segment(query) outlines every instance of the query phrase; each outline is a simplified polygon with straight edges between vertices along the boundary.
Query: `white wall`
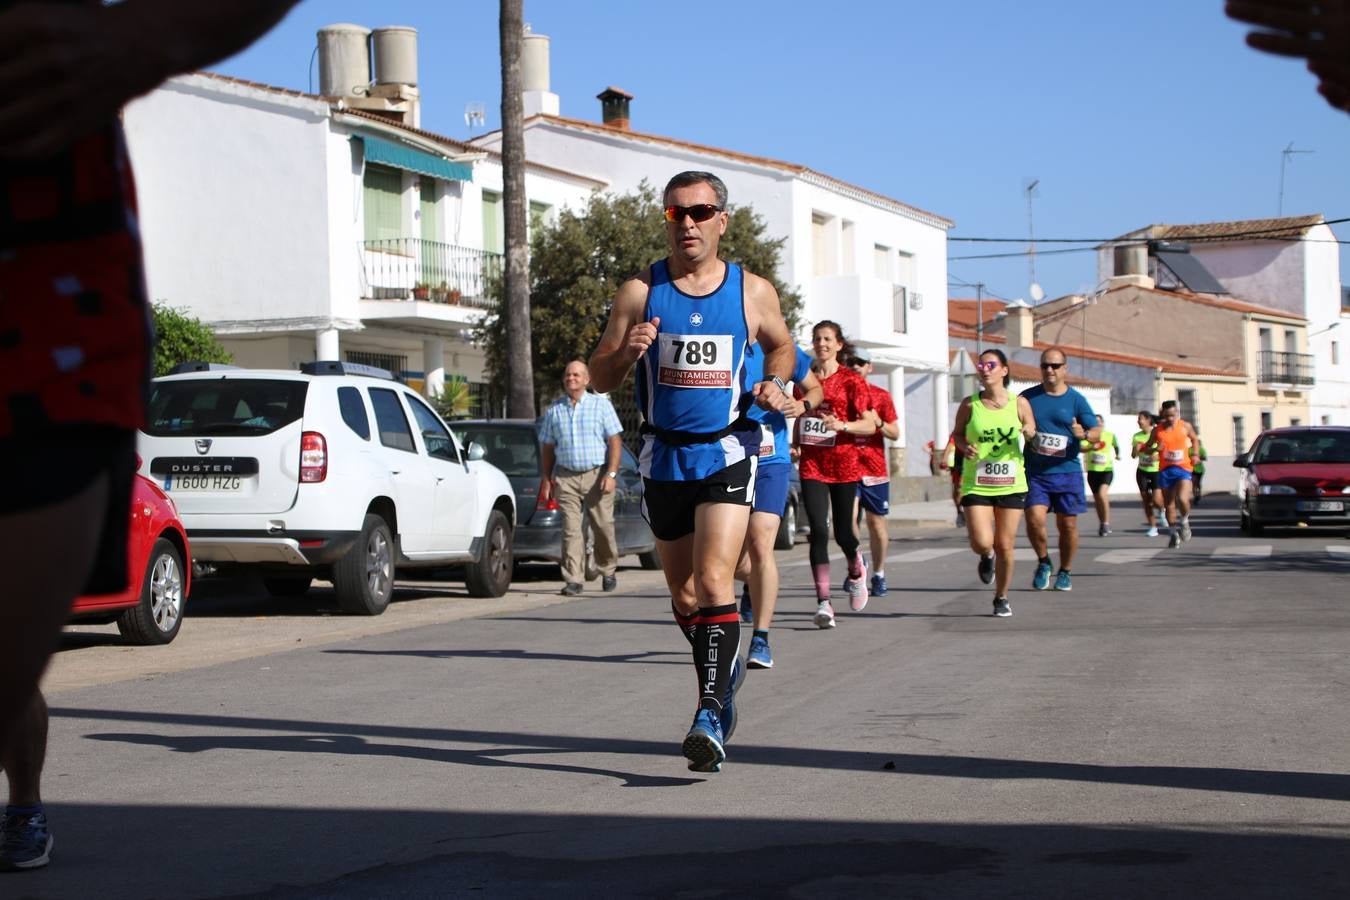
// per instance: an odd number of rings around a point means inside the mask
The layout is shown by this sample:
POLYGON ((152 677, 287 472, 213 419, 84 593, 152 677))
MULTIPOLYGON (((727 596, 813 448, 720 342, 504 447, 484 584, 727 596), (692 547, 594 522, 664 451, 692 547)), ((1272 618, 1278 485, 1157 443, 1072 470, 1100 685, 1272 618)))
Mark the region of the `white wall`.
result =
POLYGON ((330 228, 330 177, 336 156, 328 145, 327 105, 313 100, 268 94, 197 75, 179 77, 127 106, 124 117, 131 157, 137 174, 140 218, 146 251, 146 273, 151 298, 186 308, 206 322, 276 318, 279 309, 296 318, 332 316, 334 255, 339 245, 330 228))

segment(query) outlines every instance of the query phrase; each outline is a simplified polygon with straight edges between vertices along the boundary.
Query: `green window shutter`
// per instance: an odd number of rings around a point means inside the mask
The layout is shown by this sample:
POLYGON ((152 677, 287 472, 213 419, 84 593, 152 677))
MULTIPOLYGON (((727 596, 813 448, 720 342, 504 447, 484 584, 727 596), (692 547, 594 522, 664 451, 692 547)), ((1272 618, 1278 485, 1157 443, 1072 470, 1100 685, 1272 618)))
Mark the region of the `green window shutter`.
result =
POLYGON ((504 241, 502 215, 502 195, 494 192, 484 191, 482 196, 483 232, 483 250, 497 254, 504 252, 504 241))
POLYGON ((371 164, 366 164, 363 182, 364 208, 364 234, 367 241, 397 239, 403 237, 402 196, 403 175, 399 170, 371 164))
POLYGON ((437 215, 437 197, 438 185, 436 179, 422 175, 419 180, 421 238, 425 241, 439 241, 439 225, 437 215))

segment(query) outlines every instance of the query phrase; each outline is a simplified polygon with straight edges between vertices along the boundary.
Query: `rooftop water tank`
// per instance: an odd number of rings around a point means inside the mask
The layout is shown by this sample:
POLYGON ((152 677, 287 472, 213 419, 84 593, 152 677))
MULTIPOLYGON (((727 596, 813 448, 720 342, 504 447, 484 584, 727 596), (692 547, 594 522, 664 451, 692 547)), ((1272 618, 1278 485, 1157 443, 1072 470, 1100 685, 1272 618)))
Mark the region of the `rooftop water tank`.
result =
POLYGON ((401 84, 413 86, 417 85, 417 29, 405 26, 389 26, 375 29, 372 34, 375 79, 376 84, 401 84))
POLYGON ((334 97, 353 97, 362 95, 370 82, 369 29, 353 24, 334 24, 321 29, 317 32, 320 85, 320 95, 334 97))

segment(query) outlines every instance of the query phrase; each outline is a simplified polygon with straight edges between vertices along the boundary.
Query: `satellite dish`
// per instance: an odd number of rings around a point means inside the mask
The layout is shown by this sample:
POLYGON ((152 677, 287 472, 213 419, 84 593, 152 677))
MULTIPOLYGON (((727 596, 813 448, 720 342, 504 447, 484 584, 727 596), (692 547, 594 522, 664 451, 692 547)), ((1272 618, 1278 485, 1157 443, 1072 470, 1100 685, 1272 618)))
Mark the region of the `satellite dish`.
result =
POLYGON ((1029 294, 1034 302, 1038 303, 1044 299, 1045 293, 1040 284, 1032 281, 1029 288, 1029 294))

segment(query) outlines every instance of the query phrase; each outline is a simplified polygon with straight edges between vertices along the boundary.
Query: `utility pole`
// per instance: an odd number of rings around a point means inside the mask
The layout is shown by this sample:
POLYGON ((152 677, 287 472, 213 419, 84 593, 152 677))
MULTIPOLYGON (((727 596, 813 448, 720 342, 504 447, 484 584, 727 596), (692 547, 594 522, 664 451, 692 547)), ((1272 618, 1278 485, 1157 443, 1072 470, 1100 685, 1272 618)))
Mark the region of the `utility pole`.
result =
POLYGON ((1037 188, 1039 184, 1039 178, 1033 177, 1025 180, 1024 191, 1026 198, 1028 217, 1028 227, 1029 245, 1028 252, 1029 274, 1029 285, 1036 285, 1035 264, 1036 246, 1034 240, 1034 227, 1033 200, 1038 195, 1037 188))
POLYGON ((982 295, 984 284, 978 281, 975 285, 976 289, 977 311, 976 334, 977 332, 977 361, 983 350, 983 332, 982 295))
POLYGON ((508 413, 510 417, 532 419, 536 416, 532 352, 527 230, 528 223, 525 184, 525 163, 521 61, 524 29, 522 0, 500 0, 499 13, 502 94, 501 101, 503 143, 502 156, 506 256, 503 313, 507 324, 508 366, 508 413))
POLYGON ((1285 190, 1285 171, 1291 157, 1295 154, 1310 154, 1316 152, 1313 150, 1298 150, 1294 149, 1294 143, 1292 140, 1282 152, 1280 179, 1279 200, 1277 210, 1277 216, 1282 217, 1283 213, 1283 205, 1285 190))

